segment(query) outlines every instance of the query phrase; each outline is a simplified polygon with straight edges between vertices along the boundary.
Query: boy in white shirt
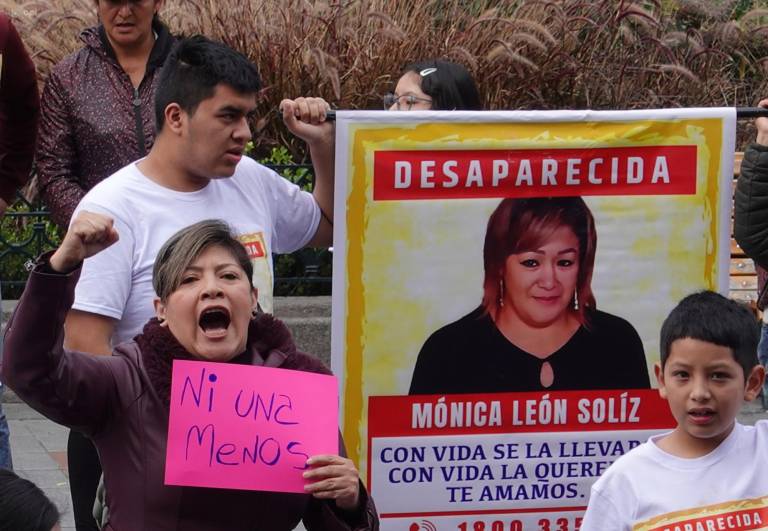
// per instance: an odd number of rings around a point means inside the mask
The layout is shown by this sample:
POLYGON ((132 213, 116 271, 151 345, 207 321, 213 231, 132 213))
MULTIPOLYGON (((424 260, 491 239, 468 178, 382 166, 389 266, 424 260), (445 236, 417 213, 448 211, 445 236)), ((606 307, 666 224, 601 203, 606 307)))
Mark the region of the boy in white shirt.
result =
POLYGON ((678 425, 673 431, 654 437, 616 461, 593 486, 587 510, 581 527, 582 531, 625 531, 768 530, 768 421, 760 421, 753 427, 740 425, 735 419, 743 403, 755 399, 765 378, 765 369, 757 363, 756 352, 759 335, 758 322, 747 308, 716 293, 705 291, 685 297, 664 321, 661 331, 661 361, 655 368, 661 396, 666 399, 678 425))

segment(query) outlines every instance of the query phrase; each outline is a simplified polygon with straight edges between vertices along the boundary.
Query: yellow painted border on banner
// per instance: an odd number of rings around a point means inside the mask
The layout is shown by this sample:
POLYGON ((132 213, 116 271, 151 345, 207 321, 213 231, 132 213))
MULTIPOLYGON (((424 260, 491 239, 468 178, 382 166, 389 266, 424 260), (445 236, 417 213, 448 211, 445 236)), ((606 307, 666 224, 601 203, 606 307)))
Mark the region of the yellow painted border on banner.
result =
POLYGON ((363 252, 373 185, 373 154, 375 150, 412 149, 524 149, 669 145, 698 145, 697 195, 701 197, 711 220, 708 238, 710 243, 705 259, 706 283, 708 288, 716 290, 718 279, 718 216, 722 151, 723 120, 719 118, 705 119, 641 120, 629 122, 605 121, 596 122, 480 123, 433 123, 397 126, 368 124, 350 124, 349 135, 350 162, 347 171, 346 235, 347 239, 346 264, 347 268, 346 289, 345 342, 344 375, 344 436, 349 456, 359 464, 363 448, 365 399, 362 388, 363 369, 364 327, 366 317, 363 252))

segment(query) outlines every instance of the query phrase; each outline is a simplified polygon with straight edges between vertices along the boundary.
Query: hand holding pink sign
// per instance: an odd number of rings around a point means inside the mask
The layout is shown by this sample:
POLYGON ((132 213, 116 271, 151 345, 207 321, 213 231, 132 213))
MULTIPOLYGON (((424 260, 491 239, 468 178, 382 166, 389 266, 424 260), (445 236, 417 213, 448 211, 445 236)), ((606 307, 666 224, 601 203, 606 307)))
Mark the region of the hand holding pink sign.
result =
POLYGON ((350 459, 336 455, 318 455, 310 458, 307 463, 311 469, 303 473, 304 478, 313 482, 305 486, 305 490, 317 498, 334 500, 338 507, 347 510, 355 510, 359 504, 359 472, 350 459))
POLYGON ((337 379, 333 376, 281 369, 232 364, 174 360, 165 477, 165 484, 206 487, 304 493, 307 481, 302 473, 309 468, 308 457, 325 454, 333 455, 339 454, 337 379))

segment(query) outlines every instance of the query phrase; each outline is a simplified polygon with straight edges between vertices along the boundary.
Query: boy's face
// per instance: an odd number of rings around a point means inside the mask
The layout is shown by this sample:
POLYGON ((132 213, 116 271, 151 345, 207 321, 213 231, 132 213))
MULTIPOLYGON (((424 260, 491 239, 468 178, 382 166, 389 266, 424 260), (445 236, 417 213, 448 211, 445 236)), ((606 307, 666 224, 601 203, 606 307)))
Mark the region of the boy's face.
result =
POLYGON ((684 338, 672 342, 669 356, 663 371, 657 363, 655 368, 661 396, 667 400, 678 425, 669 440, 675 454, 686 457, 705 455, 716 448, 731 432, 737 415, 744 401, 750 401, 755 398, 762 384, 764 369, 757 365, 745 378, 744 371, 736 361, 730 348, 691 338, 684 338))

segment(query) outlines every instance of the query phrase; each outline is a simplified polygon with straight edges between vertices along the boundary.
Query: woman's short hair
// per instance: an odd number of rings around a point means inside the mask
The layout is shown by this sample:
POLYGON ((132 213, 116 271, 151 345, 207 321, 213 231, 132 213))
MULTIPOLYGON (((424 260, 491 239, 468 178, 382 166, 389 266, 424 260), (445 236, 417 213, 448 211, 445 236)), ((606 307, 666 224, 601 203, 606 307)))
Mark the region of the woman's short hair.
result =
POLYGON ((230 252, 244 271, 248 280, 252 287, 253 266, 244 247, 226 223, 220 220, 204 220, 189 226, 177 232, 164 243, 156 258, 153 269, 153 287, 158 297, 163 301, 179 287, 185 271, 204 251, 213 246, 219 246, 230 252))
POLYGON ((500 295, 500 281, 503 277, 507 258, 511 255, 538 249, 559 227, 571 227, 579 242, 579 252, 576 290, 580 307, 574 311, 581 324, 587 324, 587 310, 595 310, 596 302, 591 286, 597 241, 594 219, 587 205, 581 197, 557 197, 553 198, 510 198, 502 200, 489 219, 485 238, 483 254, 485 275, 482 305, 486 312, 496 312, 500 295))
POLYGON ((414 72, 420 76, 421 90, 432 98, 432 110, 483 110, 478 89, 471 75, 463 65, 447 61, 433 59, 410 64, 404 69, 404 73, 414 72))
POLYGON ((11 471, 0 468, 0 531, 49 531, 58 523, 60 516, 58 509, 35 484, 25 479, 21 478, 11 471))

